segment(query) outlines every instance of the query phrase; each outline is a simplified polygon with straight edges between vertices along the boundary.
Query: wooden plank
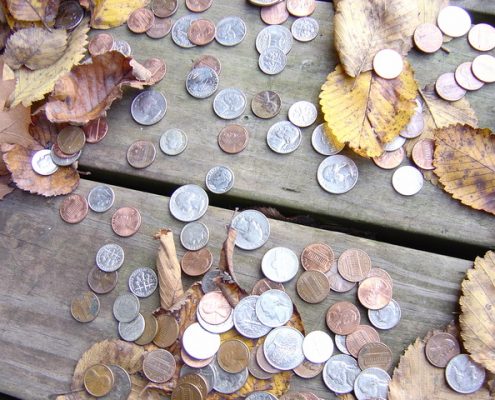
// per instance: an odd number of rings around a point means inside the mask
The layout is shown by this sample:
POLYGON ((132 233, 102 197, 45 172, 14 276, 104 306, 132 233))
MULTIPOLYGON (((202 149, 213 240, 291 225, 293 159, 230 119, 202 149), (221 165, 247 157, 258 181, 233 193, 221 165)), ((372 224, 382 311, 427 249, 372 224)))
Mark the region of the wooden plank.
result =
MULTIPOLYGON (((116 200, 112 210, 102 214, 91 212, 82 223, 75 225, 66 224, 60 219, 58 208, 63 198, 44 198, 17 191, 4 200, 0 209, 0 246, 2 278, 0 282, 0 377, 0 392, 26 399, 46 399, 49 394, 67 392, 76 362, 82 353, 96 341, 117 337, 117 324, 111 312, 113 302, 117 295, 128 290, 126 282, 133 269, 142 266, 154 266, 158 243, 151 236, 163 226, 172 229, 176 239, 183 225, 168 214, 168 198, 115 187, 116 200), (101 245, 111 242, 119 243, 125 249, 125 262, 119 273, 119 286, 108 295, 100 296, 101 310, 97 319, 89 324, 81 324, 72 319, 69 310, 71 299, 78 293, 87 290, 86 279, 89 269, 93 267, 95 254, 101 245), (112 233, 110 222, 112 213, 120 206, 134 206, 140 210, 143 222, 139 232, 130 238, 121 238, 112 233)), ((260 276, 260 261, 266 251, 275 246, 286 246, 299 254, 306 245, 316 242, 323 242, 331 245, 338 257, 347 248, 359 248, 368 252, 374 265, 387 269, 394 281, 394 297, 402 306, 402 319, 397 328, 381 332, 381 339, 392 348, 395 363, 406 346, 418 336, 422 336, 430 329, 442 326, 453 318, 457 309, 460 283, 472 262, 381 243, 351 236, 272 220, 270 240, 262 248, 251 252, 236 250, 234 256, 236 271, 242 285, 249 290, 260 276)), ((324 321, 326 311, 331 304, 344 299, 357 303, 355 290, 345 294, 331 293, 325 301, 317 305, 306 305, 295 293, 295 278, 285 287, 299 309, 308 332, 317 329, 327 330, 324 321)), ((217 265, 221 245, 225 237, 225 226, 233 214, 229 211, 210 207, 201 221, 210 228, 210 247, 217 265)), ((313 390, 324 399, 333 398, 319 378, 306 381, 295 377, 292 386, 293 390, 313 390)), ((142 310, 151 311, 158 305, 158 293, 142 301, 142 310)), ((83 181, 76 192, 86 195, 96 183, 83 181)), ((185 250, 177 243, 179 257, 185 250)), ((191 279, 185 279, 186 285, 191 283, 191 279)), ((363 311, 363 321, 367 320, 363 311)))

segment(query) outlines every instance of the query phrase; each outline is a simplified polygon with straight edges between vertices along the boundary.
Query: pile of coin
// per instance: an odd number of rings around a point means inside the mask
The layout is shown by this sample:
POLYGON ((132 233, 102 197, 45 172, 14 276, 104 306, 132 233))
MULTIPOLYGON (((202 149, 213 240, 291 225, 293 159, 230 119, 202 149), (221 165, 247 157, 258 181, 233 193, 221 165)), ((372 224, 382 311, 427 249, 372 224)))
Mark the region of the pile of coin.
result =
POLYGON ((123 368, 117 365, 95 364, 87 369, 84 374, 83 379, 84 389, 91 395, 95 397, 107 399, 127 399, 131 392, 132 383, 128 372, 123 368))

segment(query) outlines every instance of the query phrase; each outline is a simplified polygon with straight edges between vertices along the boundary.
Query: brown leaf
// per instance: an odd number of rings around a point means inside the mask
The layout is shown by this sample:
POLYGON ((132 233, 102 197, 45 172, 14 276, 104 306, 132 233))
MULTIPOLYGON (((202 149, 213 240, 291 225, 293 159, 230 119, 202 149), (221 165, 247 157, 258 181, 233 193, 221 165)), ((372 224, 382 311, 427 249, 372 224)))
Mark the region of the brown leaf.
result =
POLYGON ((14 187, 9 186, 10 180, 11 182, 11 177, 7 175, 3 175, 5 176, 0 176, 0 200, 4 199, 3 198, 14 190, 14 187))
POLYGON ((32 115, 31 118, 31 123, 29 126, 29 132, 32 137, 44 148, 49 148, 52 144, 56 143, 56 139, 59 131, 69 124, 62 124, 58 125, 53 123, 48 120, 44 112, 39 112, 32 115))
POLYGON ((230 222, 227 228, 227 237, 224 242, 221 250, 219 264, 219 269, 229 274, 236 283, 237 281, 234 271, 234 267, 233 256, 235 245, 235 241, 237 236, 237 232, 230 222))
POLYGON ((60 0, 7 0, 8 9, 12 15, 13 18, 20 21, 42 21, 49 26, 53 25, 59 6, 60 0))
MULTIPOLYGON (((10 29, 8 25, 4 23, 0 23, 0 50, 4 49, 5 46, 8 38, 10 34, 10 29)), ((0 9, 0 14, 1 12, 1 7, 0 9)))
POLYGON ((10 173, 7 168, 4 161, 3 160, 3 152, 0 151, 0 176, 10 175, 10 173))
POLYGON ((135 10, 146 6, 149 2, 149 0, 89 0, 92 9, 91 18, 91 27, 95 29, 107 29, 118 26, 126 22, 130 14, 135 10))

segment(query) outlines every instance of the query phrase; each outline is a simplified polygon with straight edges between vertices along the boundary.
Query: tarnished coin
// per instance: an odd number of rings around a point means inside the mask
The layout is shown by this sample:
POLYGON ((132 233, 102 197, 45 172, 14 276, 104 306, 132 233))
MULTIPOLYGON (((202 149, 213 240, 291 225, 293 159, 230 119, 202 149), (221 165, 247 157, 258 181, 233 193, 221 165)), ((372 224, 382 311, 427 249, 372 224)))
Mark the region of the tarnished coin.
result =
POLYGON ((156 155, 156 149, 153 143, 143 140, 138 140, 130 145, 127 151, 127 160, 130 165, 135 168, 140 169, 146 168, 152 164, 155 159, 156 155))
POLYGON ((480 389, 485 380, 486 372, 484 368, 479 364, 475 362, 466 354, 459 354, 450 360, 446 367, 445 373, 447 382, 452 389, 459 393, 467 394, 469 393, 473 393, 480 389))
POLYGON ((319 165, 317 173, 317 181, 324 190, 330 193, 339 194, 346 193, 354 187, 358 179, 358 170, 356 165, 353 160, 346 156, 342 155, 335 155, 325 158, 319 165))
POLYGON ((490 25, 485 23, 481 23, 473 26, 470 30, 468 36, 468 40, 471 46, 477 50, 482 51, 489 51, 495 48, 495 28, 490 25))
POLYGON ((373 59, 373 69, 377 75, 385 79, 393 79, 398 77, 403 69, 403 62, 402 58, 400 54, 394 50, 390 49, 382 49, 376 53, 373 59))
POLYGON ((246 128, 240 125, 235 124, 231 124, 224 127, 220 132, 218 136, 218 144, 221 149, 225 152, 229 154, 236 154, 240 152, 246 148, 249 138, 249 134, 246 128))
POLYGON ((85 323, 93 321, 99 313, 100 307, 100 302, 98 298, 94 293, 87 291, 74 298, 71 303, 71 313, 74 319, 80 322, 85 323))
POLYGON ((346 338, 346 336, 345 335, 341 335, 335 334, 334 336, 335 344, 337 348, 341 353, 345 354, 350 355, 345 342, 346 338))
POLYGON ((357 358, 360 350, 367 343, 380 342, 379 334, 374 328, 368 325, 359 325, 353 332, 346 336, 346 346, 349 352, 353 357, 357 358))
POLYGON ((269 128, 266 139, 270 149, 279 154, 287 154, 296 150, 299 146, 302 139, 301 129, 288 121, 279 121, 269 128))
POLYGON ((424 129, 425 124, 424 119, 423 113, 421 108, 417 107, 416 110, 407 126, 400 132, 400 136, 406 138, 411 139, 420 136, 424 129))
POLYGON ((189 40, 188 34, 189 28, 192 22, 200 18, 199 16, 192 14, 188 14, 178 19, 174 24, 172 28, 172 34, 171 32, 173 42, 180 47, 185 48, 189 48, 197 46, 189 40))
POLYGON ((216 371, 212 365, 207 365, 201 368, 194 368, 184 364, 180 370, 180 377, 184 377, 190 375, 198 375, 202 377, 205 381, 207 385, 207 392, 212 391, 214 383, 216 379, 216 371))
POLYGON ((96 35, 91 38, 88 44, 88 50, 91 56, 94 56, 102 54, 112 50, 114 40, 112 35, 105 33, 101 33, 96 35))
POLYGON ((131 105, 131 114, 134 120, 139 124, 149 126, 147 125, 152 125, 158 122, 164 117, 167 110, 167 102, 165 96, 160 92, 153 90, 147 90, 138 94, 134 99, 131 105))
POLYGON ((145 354, 142 367, 143 372, 147 379, 156 383, 163 383, 169 380, 174 376, 176 368, 176 362, 174 356, 166 350, 162 349, 157 349, 145 354))
POLYGON ((96 257, 96 264, 98 268, 105 272, 112 272, 118 270, 122 265, 124 261, 124 251, 122 247, 117 244, 106 244, 101 247, 98 251, 96 257))
POLYGON ((338 271, 337 263, 335 261, 331 266, 330 270, 325 273, 330 285, 330 289, 336 292, 341 293, 346 292, 352 289, 356 284, 356 282, 351 282, 344 279, 338 271))
POLYGON ((369 309, 380 309, 386 306, 390 301, 392 297, 392 287, 388 281, 379 277, 368 277, 360 282, 358 290, 358 298, 363 306, 369 309))
POLYGON ((393 281, 391 277, 388 273, 388 272, 381 268, 377 267, 372 267, 367 277, 367 278, 372 277, 378 277, 383 279, 388 282, 390 286, 393 286, 393 281))
POLYGON ((302 299, 308 303, 314 304, 319 303, 326 299, 330 291, 330 284, 326 276, 323 272, 316 270, 309 270, 301 274, 298 279, 296 286, 297 292, 302 299))
POLYGON ((171 395, 170 400, 181 400, 185 399, 192 400, 202 400, 203 398, 200 389, 193 384, 188 382, 182 382, 181 384, 177 384, 174 388, 171 395))
POLYGON ((368 317, 373 326, 379 329, 390 329, 396 326, 399 322, 401 318, 401 310, 399 305, 393 298, 388 305, 381 309, 377 310, 368 310, 368 317))
MULTIPOLYGON (((177 382, 177 387, 184 383, 188 383, 199 389, 201 393, 202 399, 205 399, 208 394, 209 390, 209 386, 206 378, 198 373, 189 373, 181 376, 177 382)), ((182 367, 181 370, 182 373, 182 367)))
POLYGON ((282 24, 287 20, 289 16, 289 12, 287 10, 286 1, 284 0, 270 6, 260 8, 260 16, 263 22, 270 25, 278 24, 282 24))
POLYGON ((314 18, 310 17, 303 17, 295 20, 292 24, 291 28, 291 32, 294 38, 295 39, 301 42, 308 42, 314 39, 318 36, 319 30, 319 24, 314 18))
POLYGON ((293 372, 298 376, 305 379, 310 379, 315 377, 319 375, 322 371, 324 367, 324 363, 314 363, 308 360, 304 360, 300 365, 293 369, 293 372))
POLYGON ((235 216, 232 222, 232 226, 237 230, 237 235, 235 243, 237 247, 246 250, 254 250, 264 245, 267 241, 270 235, 270 226, 268 218, 263 214, 256 210, 245 210, 235 216))
POLYGON ((253 347, 250 353, 250 357, 248 366, 248 370, 251 375, 258 379, 270 379, 273 375, 272 373, 266 372, 266 371, 262 369, 257 360, 257 353, 260 348, 261 348, 261 354, 262 352, 262 347, 260 346, 257 346, 253 347))
POLYGON ((245 385, 244 384, 247 380, 249 373, 247 368, 238 373, 230 373, 224 370, 219 366, 217 361, 215 359, 212 364, 216 371, 216 379, 213 387, 217 392, 225 394, 230 394, 235 392, 245 385))
POLYGON ((281 106, 281 99, 279 95, 275 92, 269 90, 258 92, 255 96, 254 96, 251 103, 251 107, 252 111, 257 117, 265 119, 273 118, 275 116, 280 112, 281 106))
POLYGON ((328 389, 338 394, 343 394, 352 392, 355 380, 361 371, 355 359, 347 354, 340 354, 331 357, 326 363, 322 374, 324 382, 328 389))
POLYGON ((435 86, 436 91, 439 96, 443 99, 449 101, 456 101, 461 99, 466 94, 466 90, 458 85, 455 79, 455 74, 452 72, 448 72, 439 76, 436 81, 435 86))
POLYGON ((92 144, 100 142, 105 137, 108 132, 108 125, 106 117, 100 117, 90 122, 82 127, 86 137, 86 142, 92 144))
POLYGON ((378 342, 372 342, 364 345, 361 349, 358 354, 358 364, 362 370, 369 368, 376 367, 388 371, 392 365, 392 352, 386 344, 378 342))
POLYGON ((261 369, 266 372, 271 374, 275 374, 281 372, 281 370, 272 366, 268 361, 265 356, 264 352, 263 345, 260 345, 257 350, 257 352, 256 356, 257 362, 261 369))
POLYGON ((368 254, 362 250, 358 249, 346 249, 341 255, 338 260, 338 270, 342 277, 347 280, 353 282, 358 282, 362 280, 367 277, 370 271, 371 267, 371 260, 368 254))
POLYGON ((392 184, 395 190, 402 195, 408 196, 413 195, 419 192, 423 186, 424 181, 422 173, 416 168, 411 166, 402 166, 395 171, 392 177, 392 184))
POLYGON ((88 285, 92 291, 98 294, 105 294, 110 292, 116 287, 118 280, 118 272, 104 272, 95 265, 90 271, 87 278, 88 285))
POLYGON ((133 320, 129 322, 119 322, 118 327, 119 334, 122 339, 126 341, 132 342, 138 339, 143 333, 145 329, 145 322, 144 318, 141 314, 137 314, 139 315, 133 320))
POLYGON ((259 57, 259 61, 258 62, 260 70, 266 74, 270 75, 274 75, 279 73, 283 71, 285 67, 287 62, 287 58, 283 51, 276 47, 269 47, 262 51, 259 57))
POLYGON ((304 361, 304 356, 302 348, 304 337, 301 332, 291 327, 285 326, 281 326, 271 331, 267 336, 263 344, 263 350, 266 358, 269 363, 276 368, 282 370, 290 370, 296 367, 304 361))
POLYGON ((393 169, 397 167, 401 164, 405 157, 405 150, 401 147, 394 151, 388 152, 386 151, 381 155, 377 157, 373 157, 372 159, 377 166, 383 169, 393 169))
POLYGON ((288 322, 292 315, 293 311, 293 304, 291 298, 286 292, 275 289, 271 289, 260 295, 256 303, 256 314, 258 318, 265 326, 272 327, 278 327, 283 325, 288 322))
POLYGON ((484 86, 484 82, 477 79, 474 75, 472 71, 472 62, 464 62, 459 65, 456 69, 455 74, 455 79, 459 86, 466 90, 477 90, 484 86))
POLYGON ((114 192, 112 188, 106 185, 97 185, 89 192, 88 196, 88 200, 89 208, 96 212, 104 212, 110 209, 114 202, 115 196, 114 192))
POLYGON ((131 274, 128 281, 129 289, 137 296, 143 298, 149 297, 156 289, 158 285, 158 279, 156 274, 154 270, 150 268, 146 267, 142 267, 134 270, 131 274))
POLYGON ((69 30, 73 29, 79 25, 84 17, 84 11, 78 1, 70 0, 62 2, 58 8, 58 12, 55 21, 55 28, 69 30))
POLYGON ((127 21, 127 25, 130 30, 135 33, 143 33, 150 29, 153 25, 155 17, 153 13, 150 9, 146 8, 138 8, 132 12, 129 16, 127 21))
POLYGON ((125 56, 129 57, 131 54, 132 50, 128 42, 124 40, 117 39, 116 41, 115 39, 113 45, 111 49, 119 52, 125 56))
POLYGON ((173 156, 177 155, 181 153, 186 149, 188 142, 187 136, 181 129, 175 128, 171 128, 162 134, 159 144, 161 149, 163 153, 173 156))
POLYGON ((445 368, 451 359, 461 353, 459 342, 455 336, 446 332, 439 332, 430 337, 427 342, 425 348, 425 354, 429 362, 433 365, 440 368, 445 368))
POLYGON ((102 397, 100 397, 100 400, 123 400, 128 398, 131 392, 132 385, 130 376, 126 370, 118 365, 108 365, 112 372, 114 376, 114 384, 112 389, 109 393, 102 397))
POLYGON ((203 360, 192 357, 185 351, 183 347, 182 346, 180 356, 185 365, 186 365, 193 368, 202 368, 207 366, 211 364, 215 358, 215 356, 213 356, 209 358, 203 360))
POLYGON ((434 144, 435 144, 433 139, 420 139, 414 146, 412 152, 412 158, 415 164, 419 167, 426 170, 433 170, 434 168, 433 164, 434 152, 434 144))
POLYGON ((404 145, 406 140, 405 137, 398 135, 400 136, 397 136, 392 140, 386 143, 385 142, 384 149, 386 151, 394 151, 398 149, 404 145))
POLYGON ((384 399, 388 399, 388 386, 391 379, 387 372, 378 368, 368 368, 368 369, 361 371, 354 381, 354 393, 357 399, 358 400, 364 400, 376 398, 384 399))
POLYGON ((188 29, 188 38, 190 42, 196 45, 203 46, 213 41, 215 37, 215 33, 216 29, 214 23, 207 19, 198 19, 193 21, 192 21, 188 29))
POLYGON ((201 99, 206 98, 210 96, 215 93, 218 87, 219 79, 217 74, 212 68, 206 67, 198 67, 191 70, 188 75, 186 79, 186 88, 189 94, 194 97, 201 99))
POLYGON ((293 42, 292 35, 288 28, 284 26, 276 25, 273 25, 266 27, 258 33, 256 40, 256 49, 260 54, 264 52, 270 48, 277 48, 283 52, 284 54, 288 54, 292 47, 293 42))
POLYGON ((314 149, 319 153, 326 156, 335 155, 342 151, 346 144, 341 144, 329 138, 329 137, 325 132, 325 124, 319 124, 314 130, 312 134, 311 142, 314 149))
POLYGON ((333 354, 334 346, 332 339, 327 333, 319 330, 316 330, 311 332, 306 335, 303 341, 302 349, 305 356, 309 361, 316 363, 323 363, 327 361, 333 354))
POLYGON ((170 199, 169 204, 169 208, 172 215, 177 219, 184 222, 189 222, 194 221, 202 217, 206 212, 209 202, 207 193, 198 185, 188 184, 189 185, 184 185, 175 190, 170 199))
POLYGON ((67 126, 60 131, 57 136, 57 144, 62 152, 66 154, 72 154, 76 153, 81 150, 84 146, 86 141, 86 137, 83 130, 79 127, 73 126, 67 126))
POLYGON ((210 55, 200 55, 194 62, 192 68, 203 67, 207 67, 211 68, 219 75, 221 71, 221 65, 220 61, 217 57, 210 55))
POLYGON ((274 247, 266 252, 263 257, 261 263, 261 268, 264 275, 272 281, 281 283, 290 281, 297 274, 299 267, 299 261, 297 255, 290 249, 283 247, 274 247))
POLYGON ((315 11, 316 7, 316 0, 287 0, 287 8, 289 13, 294 16, 299 17, 305 17, 311 15, 315 11))
POLYGON ((204 247, 208 243, 209 237, 209 231, 206 225, 202 223, 198 222, 192 222, 185 225, 182 229, 180 235, 180 239, 182 246, 188 250, 193 251, 199 250, 204 247))
POLYGON ((112 230, 118 235, 124 237, 128 237, 134 235, 139 229, 141 225, 141 216, 138 210, 132 207, 122 207, 117 210, 113 215, 111 221, 112 230))
POLYGON ((186 0, 185 2, 186 6, 190 11, 199 13, 205 11, 212 6, 213 0, 186 0))
POLYGON ((236 329, 242 336, 253 339, 259 338, 266 335, 271 329, 271 328, 261 323, 256 313, 256 306, 259 296, 255 296, 251 295, 241 299, 234 309, 234 325, 236 329))
POLYGON ((472 71, 476 78, 486 83, 490 83, 495 82, 495 57, 491 55, 487 54, 477 56, 473 61, 471 67, 472 71))
POLYGON ((245 343, 240 340, 236 339, 232 339, 224 342, 220 345, 217 356, 217 361, 219 366, 225 371, 231 373, 238 373, 245 370, 248 366, 249 360, 249 349, 245 343))
POLYGON ((233 171, 229 168, 225 166, 215 166, 209 170, 206 176, 205 182, 208 189, 211 193, 222 194, 228 192, 232 188, 234 184, 234 175, 233 171))
POLYGON ((415 28, 413 39, 414 37, 414 42, 417 48, 423 52, 428 53, 433 53, 440 49, 443 43, 443 37, 442 33, 438 27, 434 24, 430 23, 422 23, 415 28))
POLYGON ((72 164, 77 161, 80 157, 82 153, 82 150, 76 153, 71 155, 67 155, 62 152, 61 151, 58 147, 56 143, 52 145, 51 150, 51 156, 53 163, 54 163, 59 166, 67 166, 72 164))
POLYGON ((216 29, 216 33, 215 38, 218 43, 224 46, 234 46, 242 42, 246 35, 246 26, 243 20, 236 16, 229 16, 220 20, 217 24, 216 29))
POLYGON ((216 354, 220 346, 220 335, 206 331, 199 323, 194 323, 186 328, 182 337, 182 344, 186 352, 191 356, 200 360, 209 358, 216 354))
POLYGON ((197 311, 206 323, 214 325, 220 324, 226 321, 229 317, 232 311, 232 308, 227 300, 224 296, 221 291, 215 291, 207 293, 203 296, 199 302, 197 311))
POLYGON ((84 387, 89 394, 96 397, 100 397, 104 396, 110 392, 114 384, 114 375, 112 371, 108 366, 101 364, 95 364, 87 369, 84 374, 83 379, 84 387))
POLYGON ((159 347, 166 348, 170 346, 175 343, 178 337, 179 333, 179 326, 176 320, 173 316, 166 314, 161 314, 156 317, 158 325, 158 331, 153 340, 153 343, 159 347))
POLYGON ((146 35, 151 38, 155 39, 159 39, 164 37, 169 34, 172 28, 172 18, 154 18, 152 26, 146 31, 146 35))
POLYGON ((234 88, 227 88, 220 91, 215 97, 213 103, 213 107, 214 111, 220 118, 228 120, 238 118, 244 112, 246 105, 246 98, 244 94, 241 90, 234 88))
POLYGON ((178 7, 178 0, 153 0, 151 4, 151 8, 154 14, 158 17, 163 18, 167 18, 173 15, 177 11, 178 7))
POLYGON ((88 204, 85 198, 78 194, 71 194, 64 199, 60 205, 59 212, 61 217, 64 221, 68 223, 75 224, 81 222, 85 218, 88 213, 88 204))
POLYGON ((463 36, 470 30, 471 26, 471 19, 469 15, 463 8, 456 6, 447 6, 440 10, 437 19, 437 24, 441 31, 446 35, 454 38, 463 36))
POLYGON ((212 333, 216 333, 220 334, 228 331, 234 327, 233 316, 233 309, 228 317, 224 322, 217 324, 211 324, 205 321, 201 316, 198 309, 196 313, 196 318, 198 322, 203 328, 212 333))
POLYGON ((263 391, 257 391, 249 394, 245 399, 246 400, 279 400, 274 395, 269 392, 263 391))
POLYGON ((260 295, 265 292, 271 289, 276 289, 280 290, 285 291, 283 284, 276 282, 270 280, 266 278, 263 278, 256 282, 251 292, 252 295, 260 295))
POLYGON ((315 243, 309 245, 304 248, 301 254, 301 261, 302 267, 306 270, 316 270, 324 273, 328 271, 331 267, 334 261, 334 255, 333 251, 330 246, 320 243, 315 243))
POLYGON ((209 270, 211 266, 213 261, 213 257, 210 251, 206 248, 203 248, 197 251, 189 251, 184 254, 181 260, 181 265, 182 271, 186 274, 190 276, 199 276, 203 274, 209 270))
POLYGON ((291 122, 295 125, 302 128, 307 127, 311 125, 316 121, 317 115, 317 110, 315 106, 311 103, 307 101, 298 101, 290 106, 288 113, 288 117, 291 122))
POLYGON ((135 342, 137 345, 143 346, 151 343, 157 334, 158 332, 158 323, 156 318, 151 313, 143 315, 145 322, 145 329, 143 333, 135 342))
POLYGON ((156 83, 162 80, 166 74, 167 70, 167 66, 163 60, 159 58, 149 58, 142 63, 143 66, 150 71, 151 75, 150 82, 156 83))
POLYGON ((333 333, 341 335, 348 335, 355 331, 359 325, 360 321, 360 313, 357 307, 353 304, 347 301, 341 301, 332 305, 328 310, 326 314, 326 323, 328 327, 333 333))
POLYGON ((140 305, 139 299, 135 295, 131 293, 125 293, 118 296, 115 300, 113 306, 113 314, 116 319, 120 322, 129 322, 135 319, 139 315, 140 305))
POLYGON ((215 278, 222 276, 222 272, 218 269, 213 269, 206 272, 201 281, 201 288, 203 292, 205 294, 209 292, 219 290, 219 288, 215 282, 214 281, 215 278))

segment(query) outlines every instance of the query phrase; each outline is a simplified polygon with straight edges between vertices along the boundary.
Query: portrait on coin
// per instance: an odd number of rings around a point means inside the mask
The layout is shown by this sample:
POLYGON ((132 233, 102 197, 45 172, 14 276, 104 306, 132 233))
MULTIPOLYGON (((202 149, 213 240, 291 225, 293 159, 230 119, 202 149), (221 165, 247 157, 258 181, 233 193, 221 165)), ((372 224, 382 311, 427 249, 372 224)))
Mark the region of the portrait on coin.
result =
POLYGON ((468 363, 463 365, 453 364, 452 367, 453 375, 451 375, 455 382, 458 387, 464 387, 470 382, 477 382, 481 378, 481 374, 475 365, 471 363, 468 363))
POLYGON ((298 342, 291 336, 282 335, 278 335, 267 345, 265 353, 269 354, 270 362, 271 360, 274 364, 283 365, 287 362, 287 357, 296 354, 300 351, 298 348, 298 342))
POLYGON ((225 168, 217 168, 212 174, 209 178, 209 182, 216 190, 220 190, 225 188, 228 187, 229 183, 232 178, 230 171, 225 168))
POLYGON ((251 243, 255 243, 259 241, 263 236, 263 230, 261 226, 255 219, 248 216, 241 215, 235 225, 235 227, 240 235, 244 238, 243 239, 251 243))
POLYGON ((331 368, 327 368, 326 371, 327 375, 336 383, 340 386, 348 386, 353 387, 356 376, 356 367, 352 366, 342 361, 332 361, 331 368))
POLYGON ((180 210, 188 217, 190 217, 201 212, 201 211, 205 206, 205 200, 199 195, 192 191, 184 191, 179 193, 175 199, 175 203, 179 210, 180 210))
POLYGON ((298 137, 297 133, 293 134, 290 130, 281 128, 283 129, 276 129, 273 136, 271 138, 272 147, 279 151, 286 151, 291 149, 297 141, 298 137))
POLYGON ((281 323, 288 320, 290 317, 291 308, 287 307, 287 305, 280 299, 276 296, 270 296, 269 301, 261 301, 260 306, 263 312, 269 319, 278 322, 276 323, 281 323))
POLYGON ((369 374, 364 374, 366 375, 361 376, 357 384, 358 389, 368 398, 378 398, 382 396, 387 393, 388 389, 388 382, 380 380, 379 378, 373 375, 369 374))
POLYGON ((183 139, 182 134, 178 131, 174 130, 170 130, 167 134, 165 138, 166 143, 166 147, 170 149, 179 149, 182 145, 183 139))
POLYGON ((347 187, 352 185, 353 181, 354 174, 355 174, 350 164, 343 162, 339 162, 331 164, 324 168, 323 173, 323 178, 327 181, 335 185, 347 187))
POLYGON ((159 117, 159 116, 163 111, 163 104, 160 103, 156 96, 150 94, 142 96, 138 99, 137 110, 140 114, 144 116, 148 120, 153 120, 159 117))

